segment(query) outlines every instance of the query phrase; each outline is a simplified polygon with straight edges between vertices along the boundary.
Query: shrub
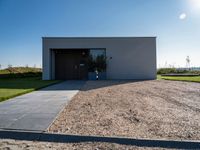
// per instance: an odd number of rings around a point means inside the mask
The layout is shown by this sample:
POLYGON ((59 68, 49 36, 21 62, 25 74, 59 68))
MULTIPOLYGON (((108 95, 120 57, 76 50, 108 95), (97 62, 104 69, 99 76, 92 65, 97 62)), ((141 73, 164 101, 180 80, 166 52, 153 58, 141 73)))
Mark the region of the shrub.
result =
POLYGON ((190 73, 195 74, 199 74, 200 76, 200 70, 193 70, 191 71, 190 72, 190 73))
POLYGON ((200 74, 200 71, 198 70, 184 70, 173 68, 161 68, 157 70, 157 74, 168 74, 172 73, 177 74, 200 74))
POLYGON ((34 68, 18 67, 12 67, 2 70, 0 70, 0 78, 16 78, 31 77, 40 77, 42 76, 42 72, 40 68, 34 68))
POLYGON ((96 69, 100 72, 105 72, 106 70, 106 57, 103 55, 99 55, 95 58, 94 59, 92 55, 89 55, 88 60, 88 68, 89 72, 94 72, 96 69))
POLYGON ((175 73, 176 71, 176 69, 174 68, 161 68, 157 70, 157 74, 164 74, 175 73))

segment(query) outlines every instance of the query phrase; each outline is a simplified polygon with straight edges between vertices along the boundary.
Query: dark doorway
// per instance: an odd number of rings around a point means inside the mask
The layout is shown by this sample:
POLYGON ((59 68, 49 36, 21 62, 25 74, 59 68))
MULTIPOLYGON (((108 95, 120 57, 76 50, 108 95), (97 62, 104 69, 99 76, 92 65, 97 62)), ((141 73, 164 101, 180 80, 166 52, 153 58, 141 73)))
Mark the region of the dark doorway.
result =
POLYGON ((88 76, 88 65, 87 60, 88 62, 89 49, 56 49, 55 51, 54 49, 55 55, 55 79, 60 80, 87 80, 88 76))

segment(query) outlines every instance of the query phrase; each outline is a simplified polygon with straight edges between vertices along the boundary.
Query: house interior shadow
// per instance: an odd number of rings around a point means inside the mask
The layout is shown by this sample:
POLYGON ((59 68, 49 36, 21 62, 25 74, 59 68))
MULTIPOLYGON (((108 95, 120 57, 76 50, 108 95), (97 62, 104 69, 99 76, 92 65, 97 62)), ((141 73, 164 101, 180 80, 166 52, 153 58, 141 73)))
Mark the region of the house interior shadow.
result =
POLYGON ((145 82, 150 80, 83 80, 67 80, 62 82, 45 88, 41 89, 41 90, 45 91, 58 90, 74 90, 87 91, 102 88, 114 86, 125 84, 140 82, 145 82))
POLYGON ((84 85, 81 89, 81 91, 86 91, 102 88, 116 86, 126 84, 134 83, 139 82, 144 82, 148 80, 98 80, 96 81, 88 81, 88 83, 84 85))

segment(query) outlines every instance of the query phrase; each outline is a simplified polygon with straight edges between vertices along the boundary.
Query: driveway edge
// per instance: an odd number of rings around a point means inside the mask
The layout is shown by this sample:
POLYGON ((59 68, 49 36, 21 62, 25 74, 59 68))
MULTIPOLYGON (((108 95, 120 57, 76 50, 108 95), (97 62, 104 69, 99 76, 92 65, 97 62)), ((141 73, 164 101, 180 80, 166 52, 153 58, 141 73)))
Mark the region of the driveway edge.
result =
POLYGON ((167 148, 186 149, 200 149, 200 141, 182 140, 169 140, 149 139, 145 139, 141 138, 139 139, 127 137, 121 137, 95 136, 75 135, 58 134, 48 133, 34 132, 22 131, 18 131, 0 130, 0 139, 5 139, 24 140, 30 141, 47 142, 66 143, 71 143, 90 142, 98 142, 115 143, 125 145, 129 145, 141 147, 154 147, 167 148))

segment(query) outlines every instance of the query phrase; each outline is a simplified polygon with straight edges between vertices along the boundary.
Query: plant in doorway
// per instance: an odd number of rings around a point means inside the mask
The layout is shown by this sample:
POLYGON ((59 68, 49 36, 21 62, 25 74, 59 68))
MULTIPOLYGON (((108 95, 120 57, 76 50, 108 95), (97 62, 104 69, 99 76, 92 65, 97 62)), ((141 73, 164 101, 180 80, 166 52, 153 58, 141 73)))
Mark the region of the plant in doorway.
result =
POLYGON ((106 79, 106 57, 103 55, 99 55, 96 57, 95 58, 91 55, 89 55, 88 60, 88 69, 89 73, 88 74, 88 78, 91 80, 96 80, 97 78, 97 73, 98 75, 98 79, 103 80, 101 79, 106 79))

